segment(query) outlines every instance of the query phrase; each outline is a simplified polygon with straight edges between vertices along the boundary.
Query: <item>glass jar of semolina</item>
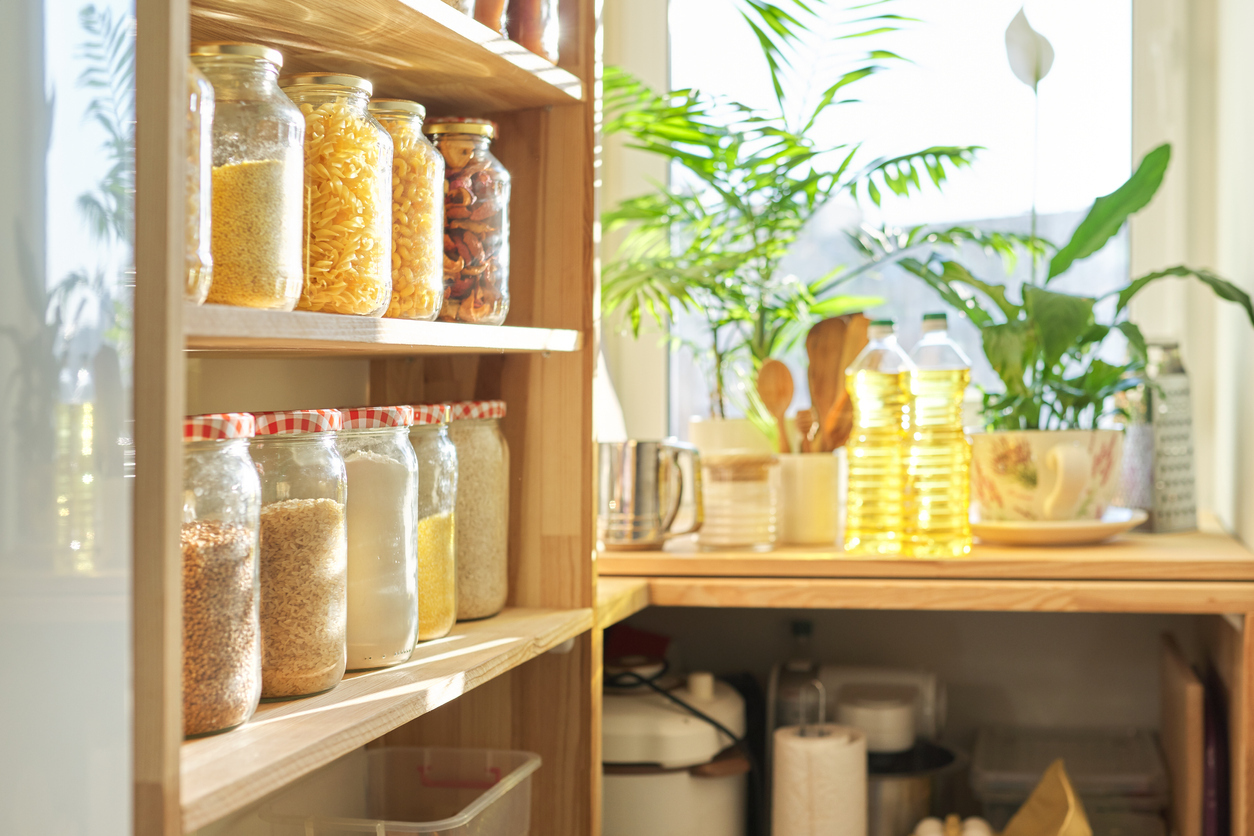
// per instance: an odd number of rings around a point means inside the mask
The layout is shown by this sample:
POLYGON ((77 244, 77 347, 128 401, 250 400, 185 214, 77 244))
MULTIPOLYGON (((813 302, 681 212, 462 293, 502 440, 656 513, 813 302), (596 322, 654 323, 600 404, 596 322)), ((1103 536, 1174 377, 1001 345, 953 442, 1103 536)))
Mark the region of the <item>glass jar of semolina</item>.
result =
POLYGON ((387 131, 367 112, 372 83, 356 76, 307 73, 281 78, 282 89, 298 106, 306 119, 304 178, 305 191, 304 284, 297 307, 302 310, 378 317, 386 313, 392 298, 392 195, 393 143, 387 131))
POLYGON ((211 251, 213 263, 213 277, 206 302, 291 311, 299 297, 303 273, 302 251, 304 122, 299 111, 277 86, 282 57, 278 51, 256 44, 208 43, 192 45, 191 60, 212 85, 215 103, 212 145, 211 251))
POLYGON ((187 272, 184 298, 196 304, 204 303, 212 280, 211 219, 212 137, 214 103, 213 87, 189 60, 187 68, 186 156, 186 262, 187 272))
POLYGON ((449 406, 441 405, 414 405, 414 420, 409 437, 418 461, 418 550, 419 642, 447 636, 455 624, 457 613, 457 569, 455 555, 454 514, 457 486, 457 452, 448 435, 449 406))
POLYGON ((426 108, 415 102, 396 99, 371 99, 369 111, 389 133, 393 141, 392 200, 392 296, 385 317, 432 321, 439 313, 443 296, 443 268, 442 255, 444 204, 444 159, 421 131, 426 108))

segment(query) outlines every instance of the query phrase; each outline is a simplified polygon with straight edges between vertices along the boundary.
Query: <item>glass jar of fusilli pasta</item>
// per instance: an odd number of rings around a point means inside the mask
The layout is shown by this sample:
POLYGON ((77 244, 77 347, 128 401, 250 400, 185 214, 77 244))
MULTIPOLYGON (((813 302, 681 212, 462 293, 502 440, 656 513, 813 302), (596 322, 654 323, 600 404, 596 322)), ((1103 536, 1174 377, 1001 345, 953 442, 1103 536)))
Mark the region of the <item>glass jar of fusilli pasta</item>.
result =
POLYGON ((391 229, 393 144, 388 132, 367 112, 372 86, 369 81, 352 75, 302 74, 280 78, 281 89, 297 104, 306 119, 304 177, 305 191, 305 279, 297 309, 381 317, 390 305, 392 288, 391 229))

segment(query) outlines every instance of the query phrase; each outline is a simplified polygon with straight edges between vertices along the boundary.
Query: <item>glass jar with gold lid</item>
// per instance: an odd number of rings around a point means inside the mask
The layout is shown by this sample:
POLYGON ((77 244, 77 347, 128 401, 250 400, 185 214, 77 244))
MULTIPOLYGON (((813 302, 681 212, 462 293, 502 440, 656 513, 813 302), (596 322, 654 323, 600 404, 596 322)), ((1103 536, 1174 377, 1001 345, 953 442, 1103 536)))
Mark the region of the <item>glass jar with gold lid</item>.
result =
POLYGON ((353 75, 308 73, 282 77, 279 82, 284 92, 296 103, 305 119, 305 278, 297 308, 304 310, 378 317, 384 314, 392 299, 392 187, 393 145, 390 135, 367 110, 373 85, 365 79, 353 75))

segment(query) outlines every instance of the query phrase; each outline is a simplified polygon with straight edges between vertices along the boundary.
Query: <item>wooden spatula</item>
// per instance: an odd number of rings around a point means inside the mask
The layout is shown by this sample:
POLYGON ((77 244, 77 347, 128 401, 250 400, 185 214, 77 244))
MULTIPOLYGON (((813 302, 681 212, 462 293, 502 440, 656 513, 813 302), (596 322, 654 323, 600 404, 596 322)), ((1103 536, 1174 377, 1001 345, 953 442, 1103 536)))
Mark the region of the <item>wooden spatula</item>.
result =
POLYGON ((846 323, 841 351, 833 376, 838 387, 837 394, 829 411, 823 414, 820 441, 821 448, 826 451, 834 450, 846 443, 853 428, 853 405, 847 392, 846 369, 868 343, 867 332, 869 321, 863 314, 852 314, 840 318, 846 323))
MULTIPOLYGON (((815 420, 822 422, 840 393, 843 379, 841 360, 845 345, 848 321, 844 316, 820 321, 811 328, 806 338, 806 347, 809 363, 807 374, 815 420)), ((824 449, 820 440, 817 450, 824 449)))
POLYGON ((779 452, 788 454, 791 450, 787 434, 786 414, 794 395, 794 385, 791 373, 787 367, 780 361, 768 359, 763 364, 758 373, 757 390, 768 412, 775 418, 779 435, 779 452))

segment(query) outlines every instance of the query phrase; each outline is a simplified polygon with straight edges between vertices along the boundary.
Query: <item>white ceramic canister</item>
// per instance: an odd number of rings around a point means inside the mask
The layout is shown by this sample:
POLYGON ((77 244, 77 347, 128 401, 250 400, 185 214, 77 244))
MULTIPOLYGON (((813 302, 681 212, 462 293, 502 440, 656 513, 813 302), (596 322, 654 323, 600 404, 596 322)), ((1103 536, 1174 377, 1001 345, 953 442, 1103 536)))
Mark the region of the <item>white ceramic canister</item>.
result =
POLYGON ((778 540, 781 545, 814 546, 830 546, 835 543, 843 527, 847 481, 847 466, 844 447, 829 453, 800 453, 780 455, 780 489, 778 509, 778 540))

